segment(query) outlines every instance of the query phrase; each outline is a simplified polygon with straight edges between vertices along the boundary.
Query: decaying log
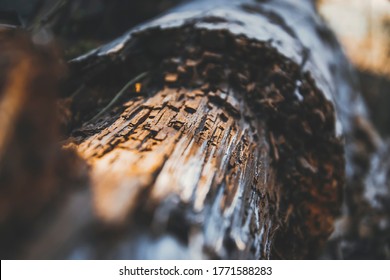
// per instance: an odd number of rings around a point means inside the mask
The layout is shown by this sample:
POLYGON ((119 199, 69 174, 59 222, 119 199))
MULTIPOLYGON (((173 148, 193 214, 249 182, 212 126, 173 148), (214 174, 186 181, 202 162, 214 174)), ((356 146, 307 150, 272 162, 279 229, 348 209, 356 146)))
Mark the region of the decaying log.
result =
POLYGON ((32 236, 18 257, 37 258, 242 258, 260 259, 279 258, 316 258, 333 230, 333 224, 342 206, 342 189, 346 178, 350 185, 352 174, 345 166, 354 166, 358 148, 350 144, 359 132, 365 147, 378 144, 366 116, 364 106, 354 84, 348 64, 332 34, 320 21, 309 1, 276 0, 271 2, 247 0, 221 1, 191 1, 170 11, 164 16, 135 28, 117 40, 70 62, 71 75, 61 102, 64 114, 61 124, 69 136, 63 143, 64 150, 74 150, 89 166, 89 189, 73 190, 73 197, 45 223, 40 231, 32 236))
MULTIPOLYGON (((84 88, 74 103, 74 110, 79 113, 74 121, 85 124, 73 132, 73 141, 82 157, 91 165, 96 211, 103 222, 122 224, 130 217, 141 215, 145 227, 155 229, 157 235, 165 232, 180 238, 188 252, 202 252, 198 257, 241 258, 285 258, 314 257, 331 232, 333 219, 339 210, 344 173, 343 148, 337 134, 333 99, 336 95, 334 85, 338 82, 327 65, 334 62, 336 48, 324 47, 324 42, 333 38, 318 38, 318 31, 325 37, 327 31, 323 26, 306 24, 315 20, 300 7, 284 1, 277 4, 259 4, 252 1, 220 2, 211 7, 209 3, 196 1, 169 13, 163 18, 137 28, 117 41, 73 62, 74 70, 84 88), (142 93, 133 88, 116 108, 97 121, 88 122, 112 97, 116 85, 123 85, 133 77, 144 72, 148 73, 141 83, 142 93), (292 8, 306 15, 305 21, 290 26, 287 12, 292 8), (317 39, 317 43, 302 37, 305 32, 317 39)), ((145 249, 145 244, 129 241, 135 257, 145 249)))

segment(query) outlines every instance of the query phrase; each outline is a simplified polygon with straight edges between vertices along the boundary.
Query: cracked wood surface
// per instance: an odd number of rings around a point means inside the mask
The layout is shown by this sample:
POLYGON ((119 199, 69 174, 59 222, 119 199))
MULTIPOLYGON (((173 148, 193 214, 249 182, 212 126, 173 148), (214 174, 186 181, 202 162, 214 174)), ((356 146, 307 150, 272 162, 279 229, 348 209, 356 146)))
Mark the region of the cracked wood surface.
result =
POLYGON ((169 12, 165 16, 136 28, 117 40, 71 62, 71 76, 67 85, 68 93, 63 96, 61 124, 71 135, 64 142, 64 148, 75 150, 89 165, 89 180, 82 190, 74 191, 59 210, 54 211, 22 255, 31 258, 208 258, 243 258, 247 259, 288 258, 316 258, 333 229, 334 219, 340 213, 342 188, 345 179, 344 166, 353 165, 353 156, 358 154, 356 146, 346 145, 346 163, 340 125, 345 133, 348 145, 357 129, 370 142, 370 123, 364 127, 355 117, 365 118, 364 107, 351 82, 348 66, 335 40, 308 5, 288 0, 262 1, 243 0, 231 1, 220 0, 210 4, 206 1, 192 1, 169 12), (136 86, 126 91, 108 111, 104 109, 117 95, 121 88, 140 73, 148 73, 136 86), (291 11, 305 15, 299 20, 291 22, 291 11))
POLYGON ((191 227, 201 228, 201 223, 205 225, 207 230, 216 232, 204 236, 204 245, 218 257, 224 249, 220 243, 228 236, 242 251, 254 250, 253 256, 266 258, 269 254, 269 244, 272 231, 275 227, 269 208, 274 206, 279 198, 272 168, 270 166, 270 156, 263 123, 259 121, 246 122, 242 117, 230 113, 225 106, 236 107, 237 112, 246 112, 246 117, 254 119, 253 114, 240 97, 232 91, 226 92, 219 91, 207 93, 199 89, 192 90, 164 88, 150 98, 138 97, 124 104, 125 110, 112 124, 79 144, 78 152, 92 167, 91 176, 93 180, 96 211, 101 218, 110 223, 123 223, 132 211, 142 208, 155 210, 152 219, 153 227, 165 226, 170 218, 165 212, 185 204, 181 219, 186 220, 185 215, 195 215, 200 220, 193 225, 181 225, 182 237, 187 240, 191 227), (250 231, 256 231, 258 241, 265 247, 249 248, 250 231), (261 202, 264 210, 256 211, 261 202), (220 221, 214 226, 215 219, 220 221), (240 228, 239 235, 236 227, 240 228))
MULTIPOLYGON (((101 253, 104 257, 110 253, 119 258, 141 258, 159 248, 166 242, 174 242, 178 256, 204 258, 291 258, 314 257, 332 231, 334 218, 339 211, 344 172, 343 147, 336 128, 335 109, 326 79, 320 79, 321 90, 307 69, 320 74, 313 62, 304 58, 298 63, 280 53, 284 49, 258 39, 235 34, 236 25, 246 25, 245 18, 226 9, 233 19, 220 18, 221 8, 217 7, 214 12, 185 20, 173 20, 173 25, 163 21, 161 27, 155 28, 153 24, 139 30, 125 42, 119 40, 74 62, 75 80, 81 79, 85 86, 83 94, 78 95, 73 104, 75 112, 74 124, 85 122, 81 127, 74 130, 69 141, 90 164, 94 207, 103 224, 120 227, 122 242, 108 234, 113 242, 129 250, 119 252, 114 249, 101 253), (142 93, 131 88, 110 112, 93 121, 88 122, 115 95, 112 90, 142 72, 148 72, 147 77, 142 82, 142 93), (142 235, 152 235, 154 242, 142 242, 142 235), (100 68, 101 63, 109 63, 108 67, 100 68), (218 28, 208 30, 214 22, 218 28), (225 27, 218 29, 220 22, 225 27)), ((235 12, 258 13, 254 6, 242 5, 235 12)), ((291 32, 282 27, 287 36, 276 33, 290 45, 291 32)), ((154 256, 164 258, 164 252, 154 256)), ((93 256, 99 249, 91 249, 93 256)))

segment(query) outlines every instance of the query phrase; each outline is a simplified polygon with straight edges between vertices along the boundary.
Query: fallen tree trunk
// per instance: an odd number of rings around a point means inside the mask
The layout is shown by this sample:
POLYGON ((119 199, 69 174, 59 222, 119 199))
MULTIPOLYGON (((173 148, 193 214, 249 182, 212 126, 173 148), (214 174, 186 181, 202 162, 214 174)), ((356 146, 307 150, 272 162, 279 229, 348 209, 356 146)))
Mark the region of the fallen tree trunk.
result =
MULTIPOLYGON (((321 24, 309 2, 296 3, 288 0, 262 3, 242 0, 238 1, 194 1, 171 11, 161 18, 136 28, 116 41, 71 62, 71 75, 66 104, 70 104, 71 117, 63 123, 71 135, 63 146, 73 148, 90 166, 91 194, 80 198, 87 206, 92 199, 92 210, 86 210, 86 217, 75 226, 70 223, 65 235, 54 236, 53 232, 59 222, 47 223, 46 227, 25 250, 24 255, 30 258, 52 257, 59 258, 306 258, 316 257, 333 229, 334 220, 340 211, 345 162, 340 127, 344 128, 345 135, 352 135, 360 125, 355 116, 365 119, 364 106, 353 88, 348 65, 331 33, 321 24), (52 238, 52 247, 38 245, 52 238), (292 21, 292 14, 299 14, 301 19, 292 21)), ((347 147, 347 165, 355 150, 347 147)))
MULTIPOLYGON (((197 1, 173 11, 159 20, 139 27, 118 41, 74 62, 74 66, 89 74, 88 80, 80 79, 86 87, 77 101, 97 108, 102 107, 92 101, 94 92, 99 96, 109 93, 113 85, 124 84, 139 73, 146 72, 146 78, 141 82, 142 92, 138 94, 130 90, 115 114, 107 114, 90 122, 74 132, 78 152, 91 164, 96 210, 101 219, 109 223, 124 223, 128 217, 142 215, 146 228, 165 228, 164 232, 180 238, 188 252, 200 252, 197 257, 242 258, 270 258, 272 252, 274 257, 291 258, 314 257, 332 230, 332 222, 340 207, 344 165, 342 144, 336 133, 336 120, 333 103, 335 81, 327 65, 333 61, 334 49, 329 50, 321 40, 329 40, 328 44, 334 43, 331 38, 318 38, 318 29, 327 34, 323 26, 306 27, 311 15, 301 24, 288 25, 288 9, 293 8, 303 14, 306 7, 296 7, 285 1, 278 4, 260 5, 251 1, 239 1, 233 4, 221 2, 210 9, 210 4, 197 1), (331 54, 321 57, 298 36, 309 28, 318 45, 331 54), (98 72, 99 66, 109 66, 98 72)), ((131 241, 136 256, 145 250, 145 244, 131 241)), ((83 123, 97 113, 100 109, 80 116, 83 123)))

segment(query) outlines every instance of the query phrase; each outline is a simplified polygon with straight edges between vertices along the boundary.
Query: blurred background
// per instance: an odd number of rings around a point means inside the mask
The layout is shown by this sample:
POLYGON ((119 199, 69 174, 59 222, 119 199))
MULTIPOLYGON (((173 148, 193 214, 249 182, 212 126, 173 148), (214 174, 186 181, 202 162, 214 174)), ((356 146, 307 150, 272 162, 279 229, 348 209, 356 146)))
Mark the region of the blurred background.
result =
POLYGON ((359 79, 363 94, 370 110, 372 119, 382 136, 388 136, 390 133, 390 110, 388 109, 390 104, 390 0, 319 0, 317 5, 320 13, 328 23, 331 28, 336 34, 343 47, 346 54, 358 70, 359 79))

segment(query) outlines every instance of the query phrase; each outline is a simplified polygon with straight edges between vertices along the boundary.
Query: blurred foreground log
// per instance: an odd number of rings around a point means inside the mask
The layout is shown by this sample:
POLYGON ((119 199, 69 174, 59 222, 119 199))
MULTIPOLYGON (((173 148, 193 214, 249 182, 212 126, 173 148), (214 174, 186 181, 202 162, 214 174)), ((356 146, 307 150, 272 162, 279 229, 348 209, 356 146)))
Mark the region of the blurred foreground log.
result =
MULTIPOLYGON (((364 106, 354 87, 350 69, 332 34, 322 25, 309 1, 300 3, 287 0, 261 3, 257 1, 222 1, 192 1, 169 12, 164 16, 134 29, 117 40, 70 62, 70 77, 60 101, 62 128, 68 133, 61 152, 76 150, 79 158, 89 165, 89 182, 84 179, 84 188, 71 190, 59 209, 40 215, 39 229, 18 245, 11 243, 5 255, 26 258, 232 258, 252 259, 283 258, 316 258, 332 231, 335 218, 340 213, 345 176, 344 167, 355 168, 355 156, 368 146, 373 150, 380 144, 366 118, 364 106), (347 143, 344 154, 341 126, 347 143), (301 16, 291 22, 292 14, 301 16), (15 248, 19 249, 15 255, 9 254, 15 248), (361 146, 350 145, 353 141, 361 146)), ((57 190, 68 178, 50 185, 57 190)), ((357 169, 346 173, 348 181, 357 169)), ((70 172, 66 177, 84 178, 70 172)), ((13 157, 0 154, 3 160, 13 157)), ((2 226, 8 227, 10 222, 4 221, 2 226)))
POLYGON ((33 44, 30 37, 22 32, 14 30, 5 30, 0 28, 0 160, 0 234, 1 256, 16 257, 20 252, 16 249, 24 245, 24 241, 33 235, 42 232, 39 224, 47 212, 52 212, 60 206, 69 189, 79 183, 86 184, 81 173, 86 172, 86 168, 82 169, 83 163, 70 151, 62 151, 59 142, 59 128, 57 114, 58 85, 66 67, 59 62, 54 50, 47 49, 33 44))

